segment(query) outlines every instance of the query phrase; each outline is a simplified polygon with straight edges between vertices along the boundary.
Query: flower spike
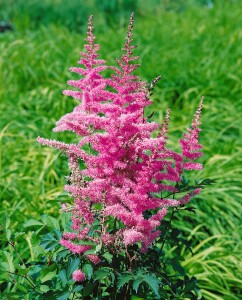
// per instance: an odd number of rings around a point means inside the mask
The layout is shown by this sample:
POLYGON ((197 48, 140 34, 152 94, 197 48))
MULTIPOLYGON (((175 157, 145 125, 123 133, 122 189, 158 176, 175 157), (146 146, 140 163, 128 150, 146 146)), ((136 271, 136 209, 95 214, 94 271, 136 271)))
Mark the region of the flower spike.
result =
MULTIPOLYGON (((85 49, 78 63, 83 66, 70 69, 80 75, 80 79, 67 82, 76 89, 62 92, 77 99, 81 102, 69 113, 63 116, 56 124, 54 131, 70 131, 74 133, 78 140, 70 144, 38 137, 40 143, 61 150, 67 155, 70 174, 67 178, 65 189, 74 199, 72 206, 63 206, 62 210, 71 212, 71 228, 63 234, 60 244, 73 253, 80 255, 93 264, 98 264, 101 260, 99 254, 95 252, 96 246, 109 251, 116 251, 115 244, 121 251, 138 242, 141 251, 145 252, 160 234, 159 227, 169 208, 185 204, 194 196, 200 192, 198 189, 180 199, 168 199, 169 195, 177 193, 184 170, 201 169, 202 165, 193 161, 203 154, 199 151, 202 147, 198 142, 198 137, 203 97, 194 117, 191 127, 180 141, 182 154, 169 150, 166 144, 170 111, 169 107, 162 126, 155 122, 148 121, 144 116, 144 109, 152 103, 147 95, 153 88, 159 77, 152 81, 150 91, 139 77, 133 74, 138 65, 131 62, 139 57, 132 56, 132 52, 134 13, 131 13, 124 49, 124 53, 118 61, 119 67, 108 67, 116 72, 106 79, 101 73, 108 68, 105 61, 98 58, 99 45, 95 43, 95 37, 93 31, 93 16, 89 18, 85 49), (121 228, 112 228, 110 217, 123 223, 121 228), (153 132, 159 129, 158 137, 153 138, 153 132)), ((76 270, 73 274, 73 280, 82 282, 85 278, 85 274, 80 270, 76 270)))

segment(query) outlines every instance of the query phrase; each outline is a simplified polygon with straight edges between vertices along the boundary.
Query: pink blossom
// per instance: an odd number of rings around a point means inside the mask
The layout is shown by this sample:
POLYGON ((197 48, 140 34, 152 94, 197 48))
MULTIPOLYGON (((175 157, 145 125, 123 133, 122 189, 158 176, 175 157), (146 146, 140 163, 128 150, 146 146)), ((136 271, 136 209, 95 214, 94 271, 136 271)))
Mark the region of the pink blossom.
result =
POLYGON ((184 204, 188 203, 191 199, 192 198, 199 194, 202 190, 202 188, 198 188, 190 192, 184 196, 179 200, 180 204, 184 205, 184 204))
MULTIPOLYGON (((70 68, 71 72, 77 73, 81 78, 74 80, 69 80, 68 83, 74 90, 66 90, 62 93, 78 100, 78 105, 69 113, 56 122, 55 132, 64 131, 70 131, 76 134, 77 138, 76 143, 67 143, 37 137, 40 143, 60 150, 67 155, 70 172, 65 189, 74 199, 74 205, 71 210, 72 218, 71 232, 64 233, 60 243, 74 254, 83 254, 88 250, 92 249, 92 246, 81 245, 81 241, 91 241, 97 244, 102 242, 106 248, 112 245, 131 245, 140 241, 144 252, 160 234, 157 228, 170 207, 174 207, 189 202, 191 198, 199 193, 200 189, 190 192, 180 199, 167 199, 170 193, 178 192, 177 184, 181 181, 184 170, 202 170, 202 165, 196 161, 202 154, 202 146, 198 140, 201 129, 199 129, 203 98, 194 116, 191 126, 180 141, 181 153, 173 151, 167 146, 170 109, 168 109, 163 124, 148 121, 144 114, 144 109, 152 103, 149 96, 150 88, 133 73, 139 66, 135 61, 139 58, 133 55, 133 15, 132 13, 121 58, 117 59, 118 67, 107 66, 105 60, 99 58, 98 51, 100 47, 95 41, 91 16, 89 20, 85 49, 78 63, 82 66, 70 68), (122 229, 110 231, 108 227, 108 221, 111 217, 122 223, 122 229), (103 72, 108 69, 113 72, 109 78, 104 77, 103 72), (149 217, 145 217, 147 211, 152 211, 149 217)), ((88 254, 87 258, 95 264, 99 262, 99 256, 88 254)))
POLYGON ((76 254, 82 254, 91 249, 91 246, 89 245, 78 245, 74 243, 69 241, 70 240, 61 239, 60 242, 61 245, 65 247, 73 253, 76 254))
POLYGON ((73 272, 72 276, 73 280, 79 282, 83 282, 86 278, 86 277, 85 273, 80 270, 77 270, 73 272))
POLYGON ((96 265, 97 264, 102 261, 101 260, 98 256, 99 255, 87 254, 86 257, 92 262, 96 265))
POLYGON ((63 233, 63 238, 66 239, 72 240, 77 238, 77 234, 72 232, 65 232, 67 233, 63 233))
POLYGON ((127 245, 131 245, 139 241, 142 241, 143 239, 143 235, 142 233, 137 231, 133 229, 128 229, 130 230, 126 230, 123 232, 124 240, 124 245, 129 246, 127 245))

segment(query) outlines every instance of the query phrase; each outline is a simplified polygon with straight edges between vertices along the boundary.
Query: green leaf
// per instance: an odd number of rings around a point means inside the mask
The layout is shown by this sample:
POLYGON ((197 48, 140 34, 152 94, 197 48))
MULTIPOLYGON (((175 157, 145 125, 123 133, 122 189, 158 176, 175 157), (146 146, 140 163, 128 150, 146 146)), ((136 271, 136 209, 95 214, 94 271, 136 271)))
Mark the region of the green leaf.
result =
POLYGON ((39 265, 36 265, 30 270, 29 275, 34 279, 32 280, 36 281, 40 273, 43 268, 43 266, 38 264, 39 265))
POLYGON ((84 287, 81 285, 78 285, 74 286, 74 287, 72 291, 73 293, 80 292, 84 287))
POLYGON ((59 223, 57 219, 47 215, 43 215, 42 218, 43 222, 52 229, 55 229, 60 230, 60 228, 59 223))
POLYGON ((86 251, 85 250, 85 255, 92 254, 96 254, 96 250, 95 249, 91 249, 86 251))
POLYGON ((145 300, 145 298, 141 298, 137 296, 133 295, 131 296, 131 300, 145 300))
POLYGON ((133 284, 133 288, 136 292, 137 294, 139 286, 143 280, 144 279, 138 278, 134 280, 133 284))
POLYGON ((41 283, 45 282, 49 280, 50 280, 55 277, 56 273, 56 266, 57 265, 53 264, 48 267, 43 269, 40 273, 40 279, 41 283))
POLYGON ((101 203, 95 203, 93 206, 94 209, 97 210, 101 210, 103 206, 101 203))
POLYGON ((183 232, 175 228, 173 228, 171 232, 171 236, 173 240, 174 239, 178 237, 178 236, 183 232))
POLYGON ((41 240, 40 246, 44 249, 48 251, 50 251, 54 249, 55 247, 59 245, 59 240, 56 239, 52 233, 49 233, 45 235, 41 240))
POLYGON ((47 293, 50 289, 50 287, 46 285, 40 285, 39 290, 40 288, 40 291, 44 292, 42 293, 47 293))
POLYGON ((29 272, 31 268, 29 268, 31 267, 27 268, 21 266, 17 266, 18 274, 23 275, 29 274, 27 273, 29 272))
POLYGON ((122 273, 124 274, 120 274, 118 278, 118 291, 121 288, 131 280, 133 279, 133 274, 129 273, 122 273))
POLYGON ((108 263, 112 263, 113 255, 111 253, 107 252, 105 252, 102 256, 106 259, 108 263))
POLYGON ((61 222, 62 227, 66 229, 68 226, 67 226, 69 222, 70 224, 71 218, 71 213, 69 212, 66 213, 63 213, 61 216, 60 222, 61 222))
POLYGON ((104 269, 104 270, 102 269, 100 269, 96 271, 94 275, 95 275, 94 277, 94 281, 99 280, 103 278, 107 277, 111 274, 110 273, 109 271, 104 269))
POLYGON ((197 282, 198 283, 196 278, 194 277, 192 277, 189 281, 185 283, 185 286, 183 290, 184 293, 187 293, 191 291, 195 290, 196 286, 197 282))
POLYGON ((173 269, 179 273, 179 274, 184 275, 185 275, 185 272, 183 267, 178 263, 173 262, 172 265, 173 269))
POLYGON ((191 212, 196 213, 196 208, 192 207, 185 207, 184 210, 191 212))
MULTIPOLYGON (((79 241, 79 244, 82 245, 86 245, 97 246, 95 245, 97 244, 92 241, 79 241)), ((86 252, 85 251, 85 253, 86 253, 86 252)))
POLYGON ((17 289, 27 294, 28 290, 27 288, 24 288, 26 287, 22 284, 20 284, 16 283, 15 286, 17 289))
POLYGON ((77 269, 80 264, 80 259, 78 258, 69 258, 67 268, 67 277, 69 278, 71 277, 73 272, 77 269))
POLYGON ((11 240, 11 230, 10 229, 6 229, 5 231, 5 235, 8 242, 9 241, 11 240))
POLYGON ((57 296, 57 300, 64 300, 68 299, 71 294, 71 292, 69 291, 67 291, 57 296))
POLYGON ((31 219, 29 220, 23 224, 24 229, 25 228, 33 226, 45 226, 45 224, 41 222, 34 219, 31 219))
POLYGON ((151 275, 148 275, 148 274, 144 276, 143 279, 150 287, 157 296, 158 296, 159 283, 157 278, 155 276, 151 275))
POLYGON ((214 180, 212 180, 208 178, 208 179, 201 180, 203 181, 198 184, 200 185, 210 185, 214 183, 216 183, 216 181, 214 180))
POLYGON ((15 242, 25 234, 25 232, 17 232, 16 234, 15 232, 13 239, 15 242))
POLYGON ((90 283, 89 283, 84 287, 83 292, 83 297, 89 296, 92 292, 95 286, 94 284, 90 283))
POLYGON ((66 258, 69 253, 69 250, 65 249, 60 249, 56 254, 56 262, 60 262, 63 258, 66 258))
POLYGON ((15 267, 14 269, 13 259, 12 255, 8 252, 6 251, 1 252, 3 253, 3 259, 6 263, 8 265, 6 265, 7 267, 7 271, 14 273, 15 267))
POLYGON ((6 230, 9 226, 10 224, 10 219, 9 218, 5 216, 4 219, 5 228, 6 230))
POLYGON ((190 248, 190 244, 189 241, 186 240, 182 238, 178 238, 178 241, 185 245, 189 250, 193 256, 193 252, 191 246, 190 248))
POLYGON ((96 253, 98 253, 102 248, 102 243, 101 243, 97 245, 96 248, 96 253))
POLYGON ((60 271, 58 275, 62 282, 63 281, 65 284, 68 280, 67 275, 66 273, 66 270, 64 269, 60 271))
POLYGON ((83 272, 87 275, 87 279, 90 280, 93 274, 93 267, 89 264, 85 264, 82 269, 83 272))

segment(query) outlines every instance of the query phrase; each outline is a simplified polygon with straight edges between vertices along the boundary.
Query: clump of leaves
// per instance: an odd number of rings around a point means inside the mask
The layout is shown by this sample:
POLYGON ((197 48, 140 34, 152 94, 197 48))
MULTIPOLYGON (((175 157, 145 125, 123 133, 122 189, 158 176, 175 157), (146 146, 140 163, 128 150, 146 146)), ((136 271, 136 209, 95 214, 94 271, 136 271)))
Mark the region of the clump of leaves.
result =
MULTIPOLYGON (((161 235, 146 253, 140 253, 137 245, 130 246, 128 256, 125 250, 113 252, 108 251, 105 247, 97 247, 89 253, 96 254, 101 258, 101 262, 95 265, 86 260, 84 256, 74 255, 62 246, 59 242, 63 231, 68 229, 71 225, 69 218, 70 213, 63 214, 58 219, 44 214, 40 220, 31 219, 24 224, 23 231, 13 234, 9 228, 9 220, 6 219, 5 225, 1 227, 1 240, 7 247, 0 252, 1 258, 0 266, 1 270, 0 282, 1 288, 11 294, 12 299, 56 299, 60 300, 71 299, 127 299, 140 300, 159 299, 163 300, 172 299, 203 299, 196 278, 188 276, 181 264, 184 259, 184 247, 192 253, 190 245, 181 231, 173 226, 173 221, 178 211, 186 210, 193 214, 195 209, 190 207, 184 208, 174 208, 167 220, 160 225, 161 235), (22 258, 18 251, 18 238, 26 239, 28 252, 32 258, 22 258), (77 282, 72 279, 72 273, 81 267, 86 279, 82 282, 77 282)), ((210 179, 197 184, 211 184, 210 179)))

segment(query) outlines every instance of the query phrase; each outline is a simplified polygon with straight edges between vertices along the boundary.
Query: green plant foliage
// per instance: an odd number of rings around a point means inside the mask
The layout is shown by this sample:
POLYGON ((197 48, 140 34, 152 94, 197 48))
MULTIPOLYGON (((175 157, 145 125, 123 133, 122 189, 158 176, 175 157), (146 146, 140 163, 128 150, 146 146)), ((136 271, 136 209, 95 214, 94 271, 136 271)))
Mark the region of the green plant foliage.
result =
MULTIPOLYGON (((172 299, 178 297, 185 297, 189 299, 203 299, 199 291, 197 278, 188 276, 180 263, 185 260, 180 254, 184 254, 183 243, 179 243, 182 232, 172 226, 172 222, 175 212, 173 212, 169 222, 165 225, 167 229, 166 236, 162 235, 146 254, 139 254, 137 245, 129 246, 129 255, 135 257, 132 270, 127 262, 127 257, 124 252, 110 253, 103 246, 95 250, 101 258, 101 262, 97 265, 88 264, 84 256, 75 256, 60 245, 61 231, 65 230, 62 224, 67 225, 65 213, 57 219, 46 215, 41 216, 42 223, 31 219, 25 223, 23 227, 33 230, 22 234, 25 239, 30 234, 28 246, 33 258, 26 261, 22 258, 13 240, 14 236, 6 230, 1 234, 2 239, 7 241, 10 251, 0 251, 1 260, 0 267, 1 271, 0 282, 8 282, 8 289, 11 294, 26 299, 44 299, 48 298, 59 299, 87 299, 84 297, 92 297, 88 299, 101 299, 105 296, 109 299, 130 298, 135 296, 139 299, 172 299), (86 279, 82 282, 75 282, 72 278, 72 273, 81 267, 86 279), (174 251, 170 253, 170 248, 176 245, 174 251)), ((6 224, 9 226, 8 218, 6 224)))

